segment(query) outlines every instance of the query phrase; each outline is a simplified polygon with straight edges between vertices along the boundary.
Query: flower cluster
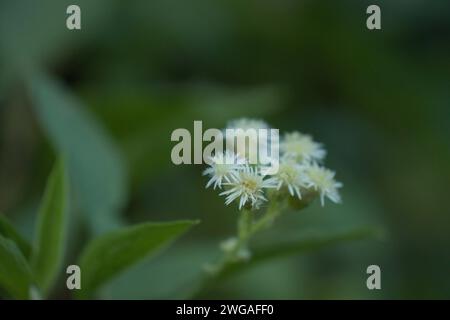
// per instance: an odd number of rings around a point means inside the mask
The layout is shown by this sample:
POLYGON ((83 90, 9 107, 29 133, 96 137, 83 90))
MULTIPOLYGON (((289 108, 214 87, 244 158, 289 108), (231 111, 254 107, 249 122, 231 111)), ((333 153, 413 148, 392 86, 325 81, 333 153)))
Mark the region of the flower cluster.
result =
MULTIPOLYGON (((308 199, 318 196, 323 207, 326 198, 336 203, 340 203, 340 196, 338 190, 343 185, 335 180, 335 173, 321 165, 326 155, 323 145, 314 141, 312 137, 298 132, 284 134, 279 145, 279 168, 277 173, 273 175, 267 175, 265 166, 261 164, 250 164, 245 155, 229 148, 222 154, 217 154, 211 158, 209 167, 204 171, 204 175, 209 177, 206 187, 222 189, 221 195, 226 197, 226 206, 237 200, 239 209, 246 208, 258 209, 264 202, 268 201, 268 195, 285 195, 300 201, 304 199, 304 194, 308 195, 308 199)), ((230 122, 229 128, 253 129, 270 128, 263 120, 240 119, 230 122)))

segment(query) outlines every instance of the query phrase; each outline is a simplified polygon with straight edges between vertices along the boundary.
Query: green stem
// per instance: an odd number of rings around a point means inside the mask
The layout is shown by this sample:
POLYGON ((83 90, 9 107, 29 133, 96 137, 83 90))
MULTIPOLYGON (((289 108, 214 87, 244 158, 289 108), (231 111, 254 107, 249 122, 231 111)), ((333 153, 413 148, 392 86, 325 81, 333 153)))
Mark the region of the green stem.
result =
POLYGON ((263 216, 252 225, 250 232, 252 235, 264 230, 270 227, 278 216, 281 214, 284 209, 284 206, 274 201, 269 207, 263 216))
POLYGON ((247 239, 251 230, 253 221, 253 214, 250 210, 244 209, 242 213, 240 215, 238 221, 238 239, 243 242, 247 239))
POLYGON ((254 219, 255 213, 250 210, 244 209, 239 215, 237 226, 237 235, 235 239, 236 242, 233 246, 231 250, 225 251, 219 262, 210 268, 210 278, 216 278, 230 265, 239 261, 242 260, 241 254, 243 250, 247 250, 249 242, 254 235, 270 227, 278 216, 285 210, 285 203, 277 201, 270 201, 270 205, 260 219, 254 219))

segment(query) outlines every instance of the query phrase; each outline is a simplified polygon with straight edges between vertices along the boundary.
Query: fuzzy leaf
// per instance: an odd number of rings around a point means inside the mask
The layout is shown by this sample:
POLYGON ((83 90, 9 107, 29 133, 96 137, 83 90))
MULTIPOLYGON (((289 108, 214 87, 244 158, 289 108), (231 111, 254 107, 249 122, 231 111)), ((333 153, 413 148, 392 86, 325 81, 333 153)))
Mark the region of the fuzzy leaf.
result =
POLYGON ((88 221, 92 231, 97 234, 120 226, 121 222, 119 214, 126 199, 127 192, 125 167, 117 147, 102 126, 94 118, 86 107, 73 94, 54 79, 40 73, 35 73, 29 77, 29 81, 34 110, 40 123, 45 130, 53 145, 66 156, 68 168, 77 197, 78 204, 88 221))
POLYGON ((79 266, 80 265, 82 276, 82 289, 80 293, 80 297, 85 297, 91 294, 95 290, 128 267, 147 256, 155 254, 168 245, 193 225, 199 223, 195 221, 174 221, 176 222, 158 223, 146 223, 110 232, 95 239, 88 245, 81 257, 79 266))
POLYGON ((31 278, 32 280, 31 273, 28 263, 22 253, 13 241, 0 235, 0 286, 4 291, 8 293, 11 298, 20 299, 28 299, 30 290, 31 278))
POLYGON ((316 251, 325 248, 347 242, 362 240, 375 237, 380 236, 380 230, 372 228, 359 228, 352 230, 333 234, 313 235, 305 236, 298 240, 285 243, 276 244, 266 247, 257 248, 252 251, 252 258, 247 261, 237 262, 230 264, 213 277, 203 275, 196 279, 195 283, 192 283, 190 290, 187 291, 187 296, 194 297, 205 292, 219 282, 229 277, 247 270, 260 264, 276 259, 293 255, 298 255, 316 251))
POLYGON ((0 235, 15 242, 17 246, 21 251, 23 255, 27 258, 30 256, 31 252, 31 247, 27 240, 26 240, 18 233, 14 227, 8 220, 4 215, 0 214, 0 235))
POLYGON ((48 180, 45 192, 38 215, 34 245, 34 249, 31 262, 36 280, 41 289, 44 293, 48 291, 53 283, 57 275, 63 258, 64 250, 65 221, 66 219, 68 186, 65 169, 62 161, 60 159, 56 164, 48 180))
POLYGON ((256 265, 275 259, 292 255, 297 255, 315 251, 331 246, 343 243, 376 237, 380 234, 379 230, 372 228, 362 228, 333 234, 316 235, 306 236, 294 242, 282 243, 263 248, 255 249, 251 261, 232 264, 221 273, 220 277, 225 277, 235 273, 240 272, 256 265))

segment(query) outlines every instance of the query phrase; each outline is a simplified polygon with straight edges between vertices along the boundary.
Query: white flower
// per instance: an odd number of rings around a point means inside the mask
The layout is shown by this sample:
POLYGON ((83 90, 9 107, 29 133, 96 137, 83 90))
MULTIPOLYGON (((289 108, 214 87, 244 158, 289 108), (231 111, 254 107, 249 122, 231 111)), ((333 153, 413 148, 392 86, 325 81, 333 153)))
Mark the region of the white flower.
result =
POLYGON ((291 196, 297 196, 300 200, 301 198, 300 188, 306 187, 305 179, 305 175, 303 167, 291 159, 282 159, 279 168, 278 173, 274 176, 278 183, 277 188, 279 190, 284 186, 287 188, 291 196))
POLYGON ((342 202, 339 193, 337 189, 343 187, 342 183, 338 182, 334 179, 335 172, 319 166, 315 163, 307 166, 305 168, 306 177, 305 175, 306 186, 315 190, 320 194, 321 204, 323 207, 324 203, 324 198, 327 197, 332 201, 336 203, 342 202))
POLYGON ((235 175, 231 175, 231 181, 223 184, 230 188, 229 190, 225 191, 220 194, 226 196, 226 205, 228 205, 239 198, 239 209, 241 209, 249 202, 256 210, 262 202, 267 200, 264 195, 264 189, 269 188, 276 188, 276 182, 274 178, 266 179, 261 173, 259 169, 247 165, 235 175))
POLYGON ((214 157, 210 158, 211 163, 209 168, 205 169, 202 175, 207 175, 211 177, 206 186, 207 189, 213 184, 215 190, 217 187, 221 188, 224 182, 230 182, 230 178, 234 175, 243 167, 246 162, 242 157, 231 152, 227 151, 224 153, 216 154, 214 157))
POLYGON ((322 144, 318 143, 313 140, 311 136, 302 134, 298 132, 294 132, 285 135, 283 140, 280 144, 280 150, 285 157, 294 159, 301 162, 306 161, 315 161, 322 160, 326 156, 326 152, 323 148, 322 144))
POLYGON ((269 129, 269 125, 264 121, 255 119, 241 118, 242 119, 233 120, 228 123, 225 133, 230 129, 235 130, 232 137, 228 137, 232 140, 227 140, 227 148, 232 151, 242 155, 246 158, 249 158, 251 151, 261 149, 267 148, 270 137, 267 133, 264 140, 259 135, 259 129, 269 129), (242 144, 241 144, 235 142, 242 141, 242 144))

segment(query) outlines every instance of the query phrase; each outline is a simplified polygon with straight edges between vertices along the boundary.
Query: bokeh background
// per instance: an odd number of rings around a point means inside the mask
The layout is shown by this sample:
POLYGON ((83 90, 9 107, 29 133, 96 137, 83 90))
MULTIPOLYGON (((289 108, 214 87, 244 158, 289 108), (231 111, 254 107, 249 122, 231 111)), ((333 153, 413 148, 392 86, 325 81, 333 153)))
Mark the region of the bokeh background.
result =
MULTIPOLYGON (((161 254, 130 269, 102 290, 100 298, 142 299, 181 298, 204 264, 218 255, 217 244, 234 232, 237 209, 225 206, 215 191, 204 189, 203 166, 175 166, 170 162, 171 132, 177 128, 193 128, 193 120, 203 120, 205 127, 222 127, 234 117, 262 118, 281 131, 298 130, 309 133, 326 145, 329 154, 326 164, 337 172, 337 178, 344 183, 342 206, 329 203, 323 209, 316 203, 305 211, 286 214, 271 231, 256 239, 256 245, 296 239, 307 234, 330 233, 368 225, 382 229, 383 237, 339 245, 304 255, 295 255, 267 261, 218 283, 199 295, 204 298, 267 299, 407 299, 450 298, 450 213, 448 201, 450 186, 450 1, 375 1, 382 8, 382 31, 366 30, 366 8, 374 1, 252 0, 51 1, 1 0, 0 5, 0 208, 29 239, 32 235, 34 219, 46 178, 59 152, 65 153, 69 159, 73 194, 66 263, 74 263, 81 246, 91 237, 122 224, 181 219, 201 219, 202 223, 161 254), (79 4, 82 11, 82 31, 68 31, 65 26, 67 5, 79 4), (366 268, 375 263, 382 269, 382 291, 366 290, 366 268)), ((63 279, 53 297, 66 298, 63 279)))

